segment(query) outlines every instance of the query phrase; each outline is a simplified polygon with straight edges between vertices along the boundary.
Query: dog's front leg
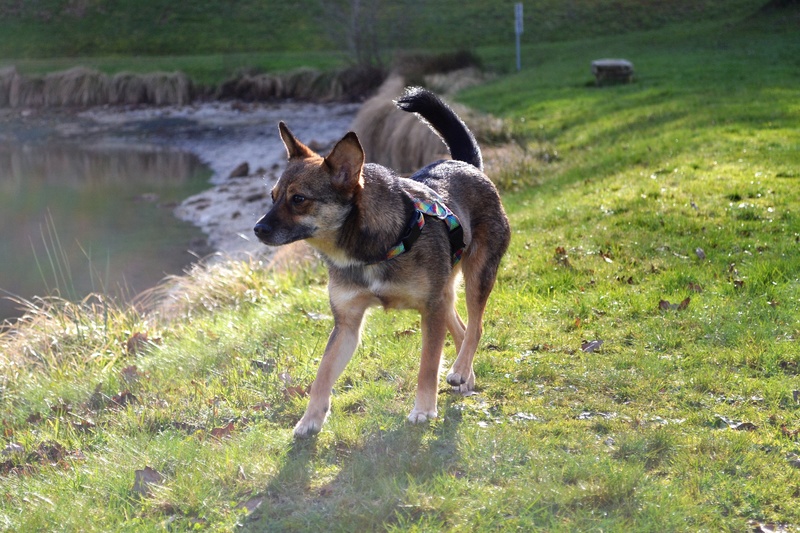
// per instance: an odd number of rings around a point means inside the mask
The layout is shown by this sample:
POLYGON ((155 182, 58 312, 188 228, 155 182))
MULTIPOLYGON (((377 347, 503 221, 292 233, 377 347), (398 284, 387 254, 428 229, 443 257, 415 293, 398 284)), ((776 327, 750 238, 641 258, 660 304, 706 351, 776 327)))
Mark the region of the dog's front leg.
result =
POLYGON ((447 323, 446 316, 438 310, 433 312, 424 312, 422 319, 422 350, 418 381, 417 395, 415 405, 408 418, 413 423, 421 423, 437 417, 437 396, 439 369, 446 332, 447 323))
POLYGON ((309 402, 305 413, 294 429, 294 436, 299 437, 305 437, 318 433, 321 429, 330 408, 330 398, 333 385, 348 363, 359 343, 362 322, 367 306, 367 301, 354 300, 342 305, 333 307, 335 326, 331 333, 315 379, 311 386, 309 402))

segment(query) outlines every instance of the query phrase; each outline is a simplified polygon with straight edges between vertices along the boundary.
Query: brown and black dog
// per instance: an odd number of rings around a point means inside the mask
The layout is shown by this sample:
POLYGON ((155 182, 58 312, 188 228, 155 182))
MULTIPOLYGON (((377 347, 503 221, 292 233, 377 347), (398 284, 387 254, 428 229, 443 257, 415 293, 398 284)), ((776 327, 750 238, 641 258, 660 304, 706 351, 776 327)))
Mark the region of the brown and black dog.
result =
POLYGON ((453 159, 434 162, 406 179, 379 165, 365 163, 365 154, 354 132, 346 134, 324 159, 295 138, 283 122, 279 129, 289 157, 286 169, 272 190, 273 206, 253 228, 259 240, 268 245, 281 245, 304 239, 321 254, 329 270, 329 297, 335 323, 311 389, 308 408, 294 430, 295 437, 303 437, 319 432, 328 413, 332 388, 358 346, 365 311, 372 306, 419 310, 422 321, 422 351, 415 405, 408 418, 414 423, 437 417, 437 390, 440 361, 447 330, 452 334, 458 354, 446 381, 464 392, 474 388, 473 360, 482 332, 482 321, 486 303, 494 285, 500 261, 510 242, 510 227, 495 186, 482 171, 482 155, 474 137, 459 117, 431 91, 411 87, 396 103, 399 108, 416 114, 436 131, 448 147, 453 159), (468 318, 466 327, 454 307, 457 280, 463 272, 468 318))

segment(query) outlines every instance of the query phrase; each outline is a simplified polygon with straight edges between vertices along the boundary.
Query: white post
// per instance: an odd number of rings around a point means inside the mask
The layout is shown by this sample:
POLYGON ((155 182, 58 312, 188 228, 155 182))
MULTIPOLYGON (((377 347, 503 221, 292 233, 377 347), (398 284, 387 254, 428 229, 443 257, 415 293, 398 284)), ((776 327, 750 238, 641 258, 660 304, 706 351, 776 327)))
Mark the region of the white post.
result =
POLYGON ((515 4, 515 24, 516 46, 516 65, 517 71, 521 71, 521 52, 520 37, 523 31, 523 4, 519 2, 515 4))

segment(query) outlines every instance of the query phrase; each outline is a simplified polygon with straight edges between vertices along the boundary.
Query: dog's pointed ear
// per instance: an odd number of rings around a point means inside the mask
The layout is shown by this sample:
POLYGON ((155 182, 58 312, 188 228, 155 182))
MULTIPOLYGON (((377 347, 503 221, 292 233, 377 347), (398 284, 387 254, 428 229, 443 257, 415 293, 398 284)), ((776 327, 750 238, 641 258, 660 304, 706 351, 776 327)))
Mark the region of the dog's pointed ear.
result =
POLYGON ((365 161, 365 154, 357 136, 354 132, 349 132, 335 145, 329 155, 325 158, 325 162, 331 170, 331 183, 336 189, 346 193, 354 193, 363 186, 362 172, 365 161))
POLYGON ((297 139, 282 120, 279 124, 280 134, 286 149, 289 159, 300 158, 307 158, 316 155, 313 151, 297 139))

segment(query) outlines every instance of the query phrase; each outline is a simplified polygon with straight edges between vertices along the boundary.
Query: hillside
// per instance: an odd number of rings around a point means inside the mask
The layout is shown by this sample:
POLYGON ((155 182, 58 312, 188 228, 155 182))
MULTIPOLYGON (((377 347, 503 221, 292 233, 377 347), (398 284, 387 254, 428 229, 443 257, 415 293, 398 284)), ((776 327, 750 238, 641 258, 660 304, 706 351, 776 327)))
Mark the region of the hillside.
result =
MULTIPOLYGON (((300 0, 293 2, 245 0, 234 2, 222 0, 200 0, 192 2, 175 2, 167 0, 145 0, 134 2, 115 0, 49 0, 38 2, 0 1, 0 58, 6 59, 122 55, 187 55, 255 52, 322 51, 346 48, 345 38, 353 31, 345 24, 352 1, 320 0, 300 0)), ((435 49, 472 48, 513 43, 513 1, 403 0, 365 0, 360 3, 369 27, 375 30, 375 44, 382 49, 435 49)), ((677 0, 666 2, 655 0, 542 0, 525 5, 525 43, 548 42, 658 28, 667 24, 743 16, 758 9, 767 0, 677 0)))

